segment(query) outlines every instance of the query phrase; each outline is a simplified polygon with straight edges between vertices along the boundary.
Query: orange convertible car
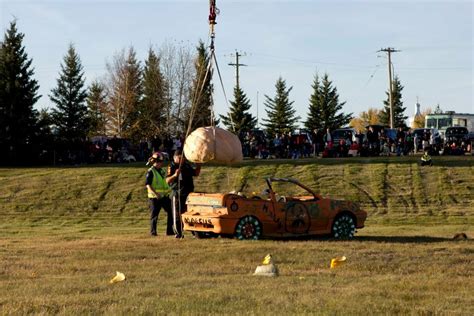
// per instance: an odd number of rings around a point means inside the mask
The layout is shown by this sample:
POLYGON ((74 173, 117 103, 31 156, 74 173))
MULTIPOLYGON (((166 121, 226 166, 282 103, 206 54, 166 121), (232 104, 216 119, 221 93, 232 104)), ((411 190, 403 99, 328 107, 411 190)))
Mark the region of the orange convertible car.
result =
POLYGON ((353 238, 356 228, 363 228, 368 213, 360 209, 358 203, 324 198, 296 180, 280 178, 266 178, 268 187, 261 196, 255 196, 247 197, 243 194, 227 193, 223 194, 191 193, 188 197, 187 203, 188 211, 182 215, 185 230, 193 232, 196 237, 217 236, 233 236, 239 239, 259 239, 263 237, 288 237, 331 234, 334 238, 343 239, 353 238), (303 194, 288 196, 277 194, 273 188, 275 184, 280 186, 282 184, 297 187, 292 190, 303 194))

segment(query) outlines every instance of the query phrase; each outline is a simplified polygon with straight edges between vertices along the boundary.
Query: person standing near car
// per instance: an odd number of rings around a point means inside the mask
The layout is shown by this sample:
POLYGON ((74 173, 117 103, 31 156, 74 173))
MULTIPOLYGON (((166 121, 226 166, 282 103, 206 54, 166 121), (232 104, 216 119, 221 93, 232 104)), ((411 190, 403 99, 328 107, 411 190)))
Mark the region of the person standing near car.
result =
POLYGON ((146 185, 148 196, 150 212, 150 234, 153 236, 157 236, 157 224, 160 211, 163 208, 167 214, 167 226, 166 235, 173 235, 172 222, 171 201, 169 197, 170 189, 166 181, 166 175, 165 171, 162 167, 163 161, 163 157, 160 153, 156 152, 148 159, 147 165, 152 165, 148 170, 146 177, 146 185))
POLYGON ((181 150, 179 149, 174 152, 173 160, 168 168, 168 171, 166 181, 171 188, 172 192, 173 226, 176 238, 182 238, 182 231, 181 214, 186 212, 186 200, 189 194, 194 191, 194 185, 193 178, 200 174, 201 167, 198 163, 194 166, 187 162, 181 150))

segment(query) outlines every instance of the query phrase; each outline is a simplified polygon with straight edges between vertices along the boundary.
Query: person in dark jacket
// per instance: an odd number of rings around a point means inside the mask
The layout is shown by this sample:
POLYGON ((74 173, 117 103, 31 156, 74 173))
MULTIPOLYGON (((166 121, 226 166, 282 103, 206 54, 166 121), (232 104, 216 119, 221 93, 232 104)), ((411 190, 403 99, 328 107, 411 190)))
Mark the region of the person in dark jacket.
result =
POLYGON ((200 174, 201 167, 198 163, 194 166, 190 163, 186 161, 181 149, 179 149, 174 152, 173 160, 168 168, 168 171, 166 181, 169 184, 172 191, 172 197, 173 219, 174 223, 173 225, 175 232, 177 238, 182 238, 182 231, 181 214, 186 212, 186 200, 189 194, 194 191, 194 183, 193 178, 200 174))

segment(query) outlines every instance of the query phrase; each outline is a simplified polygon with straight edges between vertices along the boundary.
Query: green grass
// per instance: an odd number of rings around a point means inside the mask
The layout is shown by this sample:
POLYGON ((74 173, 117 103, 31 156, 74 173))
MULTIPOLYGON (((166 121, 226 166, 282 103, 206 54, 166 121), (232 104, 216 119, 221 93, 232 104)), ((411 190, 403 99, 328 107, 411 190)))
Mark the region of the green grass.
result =
MULTIPOLYGON (((467 157, 435 157, 435 165, 430 168, 419 167, 417 157, 259 161, 246 161, 239 166, 203 166, 202 175, 195 180, 197 190, 210 192, 235 190, 260 192, 264 187, 263 176, 297 178, 323 195, 359 201, 369 213, 365 228, 359 231, 355 241, 335 241, 325 238, 302 240, 268 240, 249 242, 226 239, 195 240, 189 234, 182 240, 161 236, 152 239, 148 235, 148 214, 144 184, 145 167, 140 164, 61 168, 22 168, 0 169, 0 315, 25 314, 260 314, 264 315, 303 314, 441 314, 474 315, 473 278, 474 243, 470 240, 452 241, 453 234, 462 232, 474 237, 474 158, 467 157), (278 278, 259 277, 251 275, 267 253, 271 253, 280 271, 278 278), (339 269, 329 269, 330 259, 344 254, 349 260, 339 269), (126 274, 126 281, 116 284, 108 284, 117 270, 126 274)), ((164 232, 164 214, 160 214, 159 234, 164 232)))
MULTIPOLYGON (((393 157, 340 159, 247 161, 238 166, 205 166, 200 177, 196 178, 196 190, 206 192, 224 192, 233 190, 260 193, 265 187, 264 177, 268 176, 296 178, 325 196, 358 201, 369 213, 369 220, 379 222, 419 223, 445 221, 451 223, 466 223, 472 220, 474 205, 474 157, 435 157, 435 165, 431 167, 419 167, 418 157, 393 157)), ((53 218, 66 216, 80 220, 84 218, 118 216, 123 218, 134 217, 147 212, 147 206, 145 202, 144 177, 146 169, 142 164, 124 166, 106 166, 59 168, 0 169, 0 214, 16 217, 26 213, 30 217, 53 218)))

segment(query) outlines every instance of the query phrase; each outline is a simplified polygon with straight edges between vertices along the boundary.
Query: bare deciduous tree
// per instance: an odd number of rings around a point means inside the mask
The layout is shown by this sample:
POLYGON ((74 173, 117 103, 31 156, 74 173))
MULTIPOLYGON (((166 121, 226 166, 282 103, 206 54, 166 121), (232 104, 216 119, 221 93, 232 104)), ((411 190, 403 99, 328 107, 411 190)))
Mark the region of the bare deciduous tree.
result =
POLYGON ((131 46, 126 53, 124 49, 114 56, 112 63, 107 63, 108 78, 107 83, 107 94, 109 95, 108 114, 108 123, 107 130, 109 135, 116 135, 119 137, 133 137, 136 131, 140 128, 137 124, 138 107, 142 97, 141 69, 140 64, 136 59, 136 52, 131 46))
POLYGON ((176 135, 185 131, 187 124, 185 120, 185 114, 191 105, 190 94, 192 84, 192 80, 194 76, 194 52, 192 46, 188 45, 183 42, 170 41, 166 41, 161 47, 159 51, 162 72, 165 80, 168 84, 168 94, 167 98, 165 130, 168 135, 176 135))

